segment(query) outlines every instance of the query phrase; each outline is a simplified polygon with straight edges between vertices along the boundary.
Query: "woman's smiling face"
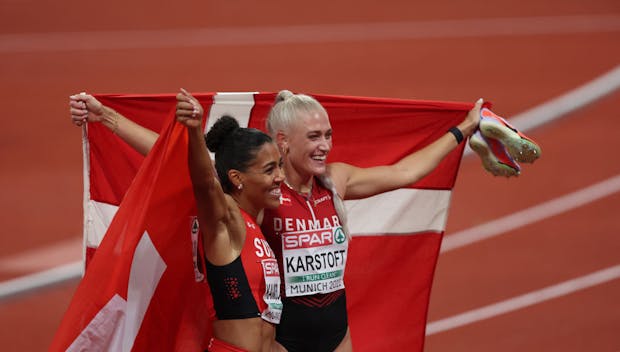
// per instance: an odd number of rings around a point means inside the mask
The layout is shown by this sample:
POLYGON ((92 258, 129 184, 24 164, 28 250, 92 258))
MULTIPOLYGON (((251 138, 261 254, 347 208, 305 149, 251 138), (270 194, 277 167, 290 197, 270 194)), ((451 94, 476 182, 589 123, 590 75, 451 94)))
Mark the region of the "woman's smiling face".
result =
POLYGON ((282 168, 282 160, 275 144, 271 143, 265 143, 257 152, 256 157, 244 173, 242 194, 247 198, 256 210, 264 208, 275 208, 279 206, 280 202, 280 185, 284 178, 284 174, 282 168))
POLYGON ((326 160, 329 153, 332 148, 332 129, 328 117, 324 112, 314 111, 302 111, 298 113, 298 118, 288 133, 288 151, 285 162, 290 164, 294 170, 302 176, 306 177, 324 174, 326 170, 326 160))

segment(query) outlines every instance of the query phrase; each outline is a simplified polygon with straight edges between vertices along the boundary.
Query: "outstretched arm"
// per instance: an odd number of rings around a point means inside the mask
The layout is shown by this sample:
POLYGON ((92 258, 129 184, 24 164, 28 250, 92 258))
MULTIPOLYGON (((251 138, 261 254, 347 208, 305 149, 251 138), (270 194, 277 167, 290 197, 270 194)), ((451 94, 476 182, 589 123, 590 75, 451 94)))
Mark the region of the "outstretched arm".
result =
POLYGON ((114 110, 104 105, 91 95, 83 93, 70 96, 70 110, 72 122, 77 126, 81 126, 87 122, 93 123, 98 122, 109 128, 109 129, 142 155, 146 155, 150 151, 158 137, 157 133, 139 125, 128 119, 114 110))
MULTIPOLYGON (((407 186, 418 181, 435 169, 438 165, 458 144, 455 137, 452 133, 447 133, 434 142, 422 149, 405 157, 393 165, 364 168, 360 168, 344 163, 331 163, 328 171, 334 182, 339 193, 345 199, 360 199, 407 186)), ((475 132, 479 122, 480 110, 483 102, 481 98, 475 104, 466 117, 457 127, 462 133, 465 139, 475 132)))
MULTIPOLYGON (((176 115, 177 121, 187 127, 188 139, 188 165, 198 212, 198 219, 203 237, 203 242, 206 256, 212 264, 219 265, 228 264, 239 255, 243 241, 237 241, 241 231, 245 231, 244 225, 235 220, 238 211, 233 199, 224 193, 216 174, 203 137, 202 121, 203 109, 198 101, 183 89, 177 96, 177 102, 176 115)), ((243 240, 245 237, 245 232, 243 232, 243 240)))

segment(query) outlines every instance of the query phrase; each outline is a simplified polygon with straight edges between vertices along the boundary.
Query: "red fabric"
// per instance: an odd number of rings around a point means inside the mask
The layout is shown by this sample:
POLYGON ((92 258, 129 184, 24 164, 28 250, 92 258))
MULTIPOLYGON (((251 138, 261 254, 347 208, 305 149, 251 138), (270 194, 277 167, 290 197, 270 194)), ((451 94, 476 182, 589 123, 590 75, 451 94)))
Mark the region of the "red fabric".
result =
POLYGON ((351 240, 345 280, 350 328, 354 351, 422 351, 423 347, 428 305, 434 271, 442 236, 428 233, 411 236, 403 235, 376 236, 356 238, 351 240))
MULTIPOLYGON (((193 268, 190 220, 196 210, 187 165, 187 145, 185 128, 175 122, 172 114, 167 120, 168 124, 161 137, 137 174, 103 240, 92 260, 76 292, 51 346, 50 351, 64 351, 82 334, 89 334, 83 345, 93 350, 100 348, 105 350, 114 349, 100 341, 110 337, 100 328, 102 324, 89 325, 93 319, 111 300, 131 302, 129 288, 130 271, 136 268, 132 262, 136 252, 136 248, 146 232, 164 263, 165 269, 159 280, 153 274, 156 287, 152 298, 145 303, 148 307, 142 320, 132 318, 129 311, 125 312, 125 323, 113 326, 126 339, 128 325, 137 321, 139 331, 130 345, 136 351, 193 351, 205 349, 210 336, 210 326, 208 317, 210 313, 208 288, 205 282, 196 282, 193 268)), ((144 284, 133 288, 138 300, 142 299, 144 284)), ((136 279, 148 279, 148 272, 144 275, 139 271, 136 279)))
MULTIPOLYGON (((126 300, 128 273, 135 246, 146 229, 167 266, 148 308, 133 347, 134 351, 155 350, 203 350, 210 336, 208 330, 208 289, 204 283, 195 283, 187 225, 194 206, 187 170, 187 157, 183 130, 172 126, 170 113, 174 106, 174 94, 142 96, 97 96, 101 101, 130 118, 157 131, 168 121, 167 129, 145 161, 123 142, 100 126, 89 126, 91 200, 117 205, 125 198, 72 301, 54 340, 51 350, 65 350, 115 294, 126 300)), ((352 338, 355 351, 422 351, 429 296, 442 233, 355 237, 350 246, 345 278, 352 338)), ((334 147, 328 161, 344 161, 357 166, 369 166, 392 163, 432 142, 462 120, 473 104, 459 103, 314 95, 328 110, 334 133, 334 147)), ((432 173, 411 187, 425 189, 450 190, 454 185, 465 143, 461 143, 432 173)), ((255 93, 249 126, 264 129, 266 114, 273 102, 276 93, 255 93)), ((212 93, 195 94, 207 112, 214 99, 212 93)))
MULTIPOLYGON (((333 247, 334 239, 331 227, 337 227, 341 225, 332 200, 332 193, 314 178, 312 186, 310 201, 284 184, 280 187, 283 202, 277 209, 265 209, 261 227, 266 238, 279 260, 282 284, 285 288, 282 296, 292 298, 294 302, 310 306, 320 307, 328 305, 342 294, 343 282, 336 278, 342 278, 342 274, 323 282, 325 287, 319 288, 313 291, 309 289, 303 293, 291 294, 290 289, 286 287, 285 273, 298 277, 310 274, 298 266, 300 260, 303 268, 308 259, 313 261, 314 255, 332 255, 335 259, 331 266, 326 262, 317 261, 320 265, 313 274, 331 273, 342 270, 339 266, 347 262, 345 250, 341 252, 333 247), (296 237, 300 235, 313 235, 318 232, 323 235, 326 231, 332 235, 324 241, 317 238, 313 244, 306 243, 295 247, 315 247, 311 255, 304 257, 309 253, 305 253, 301 257, 288 251, 290 257, 287 261, 282 253, 287 253, 283 245, 286 237, 296 237), (320 224, 311 228, 312 223, 320 224), (296 219, 288 223, 287 219, 296 219), (307 208, 312 205, 312 212, 307 208)), ((299 285, 303 287, 304 283, 298 282, 292 286, 299 285)))

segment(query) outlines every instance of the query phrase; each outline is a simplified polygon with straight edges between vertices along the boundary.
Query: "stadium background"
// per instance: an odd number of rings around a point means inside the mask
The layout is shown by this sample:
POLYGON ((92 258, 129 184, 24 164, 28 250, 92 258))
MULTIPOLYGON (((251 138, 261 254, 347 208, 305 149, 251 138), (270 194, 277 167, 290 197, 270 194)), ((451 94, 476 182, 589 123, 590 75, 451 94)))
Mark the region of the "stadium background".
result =
MULTIPOLYGON (((479 96, 494 103, 494 112, 509 118, 546 103, 612 71, 620 64, 620 3, 612 0, 478 1, 467 2, 371 1, 256 2, 252 1, 107 2, 0 0, 0 68, 3 117, 0 129, 0 213, 3 230, 0 239, 0 281, 5 282, 81 259, 82 169, 80 130, 69 123, 68 96, 81 91, 96 93, 175 93, 181 86, 191 91, 277 91, 285 88, 298 92, 474 102, 479 96)), ((620 347, 619 271, 620 196, 618 182, 605 184, 601 194, 573 208, 548 217, 550 202, 581 191, 590 196, 593 185, 620 175, 620 137, 618 78, 610 84, 600 83, 603 97, 528 132, 543 148, 543 158, 533 165, 524 165, 520 178, 497 179, 484 172, 475 156, 464 158, 454 192, 445 241, 490 222, 495 236, 441 253, 431 296, 429 324, 469 312, 480 318, 480 309, 529 293, 540 298, 542 289, 607 269, 612 271, 610 278, 582 289, 570 289, 558 297, 472 321, 428 336, 425 351, 617 351, 620 347)), ((0 345, 4 351, 41 351, 47 348, 78 282, 72 281, 0 299, 0 345)))

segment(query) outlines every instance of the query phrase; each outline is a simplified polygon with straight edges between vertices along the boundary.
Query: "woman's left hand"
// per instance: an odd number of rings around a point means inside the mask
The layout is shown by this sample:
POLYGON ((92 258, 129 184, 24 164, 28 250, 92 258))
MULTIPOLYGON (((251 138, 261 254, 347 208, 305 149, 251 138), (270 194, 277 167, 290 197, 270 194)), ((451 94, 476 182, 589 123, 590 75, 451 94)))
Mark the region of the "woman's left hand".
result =
POLYGON ((468 113, 466 117, 463 121, 458 127, 466 138, 470 136, 477 130, 480 120, 480 111, 483 103, 483 99, 481 97, 474 105, 474 106, 468 113))
POLYGON ((178 122, 189 128, 200 128, 202 125, 202 118, 204 111, 200 103, 188 92, 185 89, 181 88, 181 91, 176 95, 177 102, 176 107, 176 111, 175 115, 178 122))

